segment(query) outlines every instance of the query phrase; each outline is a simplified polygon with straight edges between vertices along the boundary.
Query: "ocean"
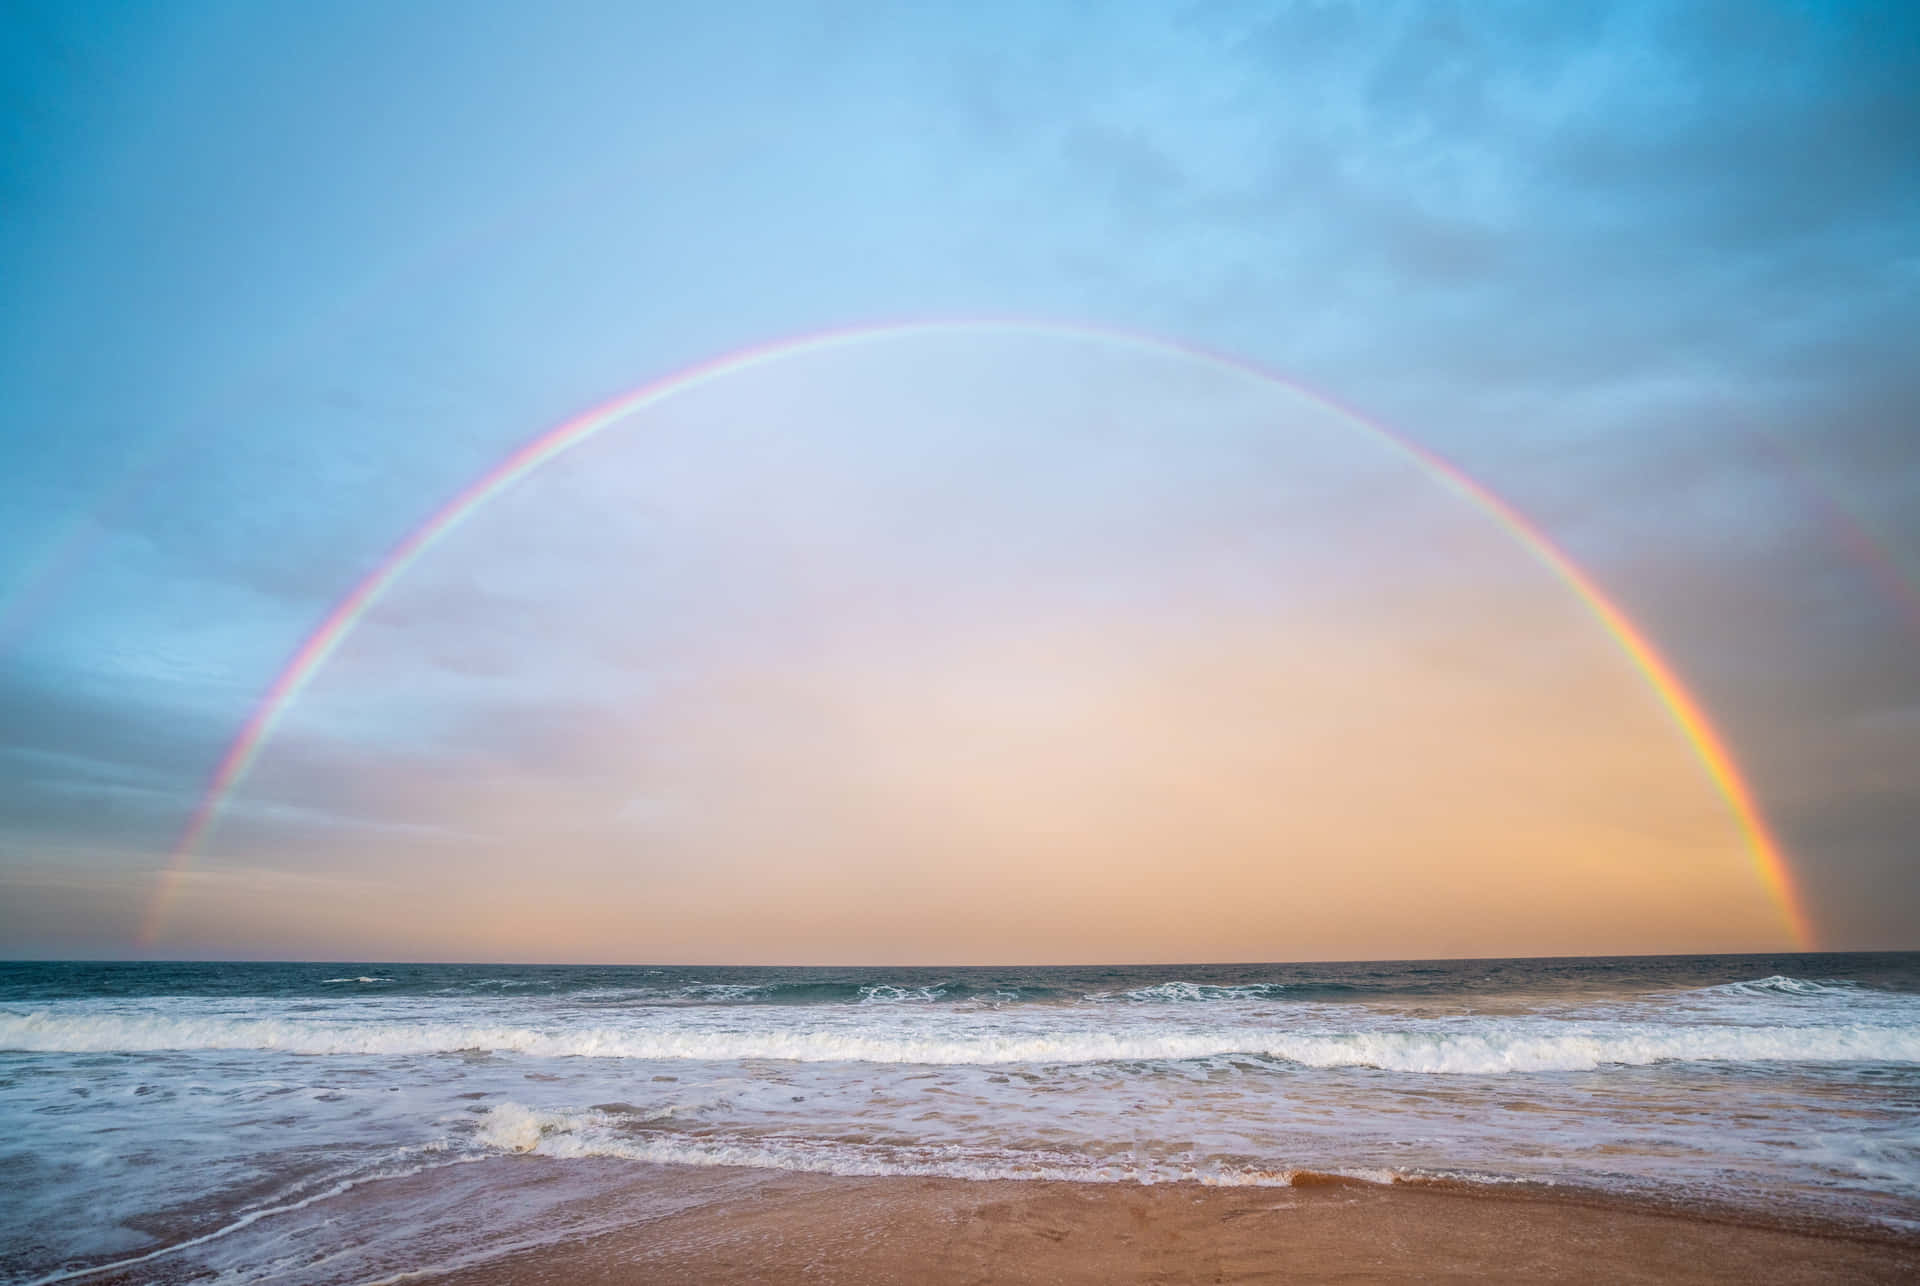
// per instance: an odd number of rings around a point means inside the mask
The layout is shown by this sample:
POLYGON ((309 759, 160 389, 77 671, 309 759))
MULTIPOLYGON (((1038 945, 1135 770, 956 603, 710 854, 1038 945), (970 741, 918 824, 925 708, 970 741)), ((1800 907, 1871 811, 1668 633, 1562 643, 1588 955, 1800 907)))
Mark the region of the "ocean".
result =
POLYGON ((1302 964, 953 969, 217 963, 20 963, 0 965, 0 1280, 371 1282, 522 1249, 637 1214, 584 1199, 632 1166, 742 1167, 852 1175, 1284 1186, 1300 1172, 1584 1189, 1663 1202, 1740 1207, 1771 1215, 1920 1229, 1920 953, 1302 964), (418 1180, 441 1170, 459 1179, 456 1188, 418 1180))

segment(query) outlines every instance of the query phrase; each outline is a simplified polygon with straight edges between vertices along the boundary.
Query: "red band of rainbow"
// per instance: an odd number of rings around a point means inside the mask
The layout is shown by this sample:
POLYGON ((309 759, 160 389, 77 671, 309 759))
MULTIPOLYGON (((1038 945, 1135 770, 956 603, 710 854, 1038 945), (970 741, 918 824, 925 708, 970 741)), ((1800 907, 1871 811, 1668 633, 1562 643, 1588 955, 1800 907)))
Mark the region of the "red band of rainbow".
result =
POLYGON ((1283 387, 1375 434, 1488 515, 1576 594, 1649 683, 1727 803, 1742 834, 1756 875, 1797 949, 1812 950, 1815 934, 1789 868, 1732 756, 1701 707, 1646 636, 1568 556, 1515 509, 1442 456, 1338 403, 1249 361, 1183 342, 1089 324, 1005 319, 959 319, 873 325, 810 333, 736 351, 668 375, 594 407, 534 437, 477 479, 405 536, 334 608, 282 669, 227 748, 171 854, 142 924, 141 942, 155 939, 183 876, 229 795, 243 780, 281 714, 375 602, 434 544, 472 512, 537 468, 614 423, 684 393, 754 367, 838 348, 943 333, 1025 334, 1092 341, 1189 358, 1273 386, 1283 387))

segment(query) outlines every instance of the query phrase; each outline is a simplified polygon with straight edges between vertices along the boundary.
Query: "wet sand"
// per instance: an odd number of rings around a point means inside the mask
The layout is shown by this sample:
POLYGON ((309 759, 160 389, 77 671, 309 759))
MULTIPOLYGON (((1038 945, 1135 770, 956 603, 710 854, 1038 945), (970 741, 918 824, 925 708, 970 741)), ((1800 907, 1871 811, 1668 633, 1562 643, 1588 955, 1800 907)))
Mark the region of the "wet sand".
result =
POLYGON ((1289 1188, 1244 1189, 897 1178, 874 1179, 652 1167, 607 1196, 605 1231, 521 1251, 465 1268, 409 1276, 410 1280, 451 1283, 846 1282, 1002 1283, 1487 1281, 1669 1283, 1911 1282, 1920 1279, 1920 1238, 1867 1227, 1777 1223, 1726 1211, 1681 1211, 1540 1191, 1314 1182, 1289 1188), (670 1192, 672 1209, 654 1200, 670 1192))

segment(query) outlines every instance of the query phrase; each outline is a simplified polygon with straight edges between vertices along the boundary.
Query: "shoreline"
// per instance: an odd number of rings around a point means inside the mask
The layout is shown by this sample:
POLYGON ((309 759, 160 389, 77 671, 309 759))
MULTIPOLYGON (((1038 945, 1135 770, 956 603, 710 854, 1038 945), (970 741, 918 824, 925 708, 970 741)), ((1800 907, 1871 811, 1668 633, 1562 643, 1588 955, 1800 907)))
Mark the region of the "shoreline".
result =
MULTIPOLYGON (((422 1265, 380 1280, 486 1286, 529 1281, 604 1283, 846 1281, 991 1282, 1477 1280, 1676 1282, 1897 1282, 1920 1278, 1920 1234, 1870 1222, 1551 1187, 1430 1180, 1380 1182, 1302 1171, 1288 1187, 1219 1187, 1184 1181, 1158 1184, 823 1175, 729 1167, 707 1168, 642 1164, 602 1189, 602 1230, 459 1265, 422 1265)), ((555 1177, 543 1159, 527 1157, 526 1181, 555 1177)))
POLYGON ((1290 1185, 1218 1186, 1187 1180, 1157 1183, 822 1174, 759 1168, 523 1155, 432 1168, 358 1184, 287 1224, 268 1218, 231 1243, 220 1233, 199 1242, 212 1261, 183 1245, 73 1273, 72 1282, 188 1281, 252 1262, 270 1245, 310 1247, 280 1267, 300 1282, 501 1286, 510 1282, 929 1282, 1320 1282, 1460 1280, 1812 1283, 1920 1281, 1920 1230, 1859 1218, 1545 1184, 1414 1178, 1385 1182, 1325 1172, 1296 1171, 1290 1185))
POLYGON ((1920 1280, 1920 1158, 1913 1149, 1920 1041, 1920 958, 1845 960, 1803 979, 1782 959, 1277 969, 1004 970, 970 981, 882 969, 823 981, 794 971, 227 966, 52 978, 27 968, 0 979, 28 1003, 6 1019, 17 1138, 0 1278, 32 1282, 278 1281, 288 1286, 417 1281, 1129 1280, 1404 1279, 1920 1280))

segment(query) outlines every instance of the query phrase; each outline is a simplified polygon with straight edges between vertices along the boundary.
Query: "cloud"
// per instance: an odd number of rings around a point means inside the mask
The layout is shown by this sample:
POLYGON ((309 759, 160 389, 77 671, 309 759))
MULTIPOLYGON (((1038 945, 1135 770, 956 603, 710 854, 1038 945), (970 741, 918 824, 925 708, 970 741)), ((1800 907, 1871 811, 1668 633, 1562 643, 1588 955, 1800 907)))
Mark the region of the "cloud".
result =
POLYGON ((1077 340, 928 339, 764 371, 581 453, 466 520, 461 537, 397 587, 389 625, 352 634, 274 737, 211 846, 225 863, 384 873, 383 931, 397 935, 453 882, 516 906, 516 951, 614 953, 619 931, 679 953, 718 933, 812 959, 848 951, 953 959, 1000 947, 1086 958, 1223 952, 1240 956, 1466 949, 1465 925, 1496 949, 1660 947, 1713 902, 1729 947, 1777 932, 1723 805, 1662 710, 1575 599, 1487 518, 1355 426, 1279 390, 1252 390, 1238 377, 1077 340), (440 665, 445 641, 486 633, 483 619, 421 610, 482 577, 510 622, 506 669, 478 678, 440 665), (1041 944, 1031 925, 1050 914, 1092 919, 1041 944), (625 558, 668 536, 674 559, 625 558), (789 421, 827 427, 795 439, 789 421))
MULTIPOLYGON (((446 25, 403 13, 185 15, 93 26, 41 9, 15 47, 63 54, 0 65, 29 130, 4 202, 0 528, 12 594, 84 512, 104 533, 5 639, 6 849, 159 853, 235 726, 332 604, 417 523, 530 435, 625 387, 748 342, 855 320, 960 311, 1080 317, 1169 333, 1267 361, 1436 447, 1539 521, 1621 600, 1705 696, 1804 857, 1830 923, 1884 941, 1907 782, 1869 766, 1920 761, 1920 733, 1871 718, 1913 702, 1912 640, 1859 542, 1920 573, 1920 393, 1908 351, 1920 312, 1915 19, 1890 7, 1213 4, 1084 18, 1064 8, 982 9, 948 19, 847 15, 829 30, 772 9, 747 25, 607 11, 604 40, 521 13, 446 25), (161 462, 127 500, 117 482, 152 452, 161 462), (298 68, 250 52, 302 47, 298 68)), ((653 773, 668 753, 638 712, 681 701, 703 666, 768 676, 797 661, 829 674, 885 637, 950 649, 1046 614, 1008 585, 1048 583, 1059 615, 1266 611, 1286 586, 1301 616, 1337 619, 1420 578, 1497 619, 1526 569, 1459 559, 1392 508, 1409 493, 1332 446, 1314 455, 1253 431, 1249 407, 1115 361, 1048 384, 1043 347, 957 382, 904 348, 890 370, 820 361, 792 383, 746 377, 633 425, 631 443, 560 461, 408 572, 287 716, 224 842, 317 870, 445 788, 440 819, 516 798, 555 826, 566 781, 590 830, 607 764, 653 773), (1338 517, 1383 513, 1372 537, 1338 517)), ((1471 667, 1486 650, 1467 636, 1421 644, 1432 667, 1471 667)))

